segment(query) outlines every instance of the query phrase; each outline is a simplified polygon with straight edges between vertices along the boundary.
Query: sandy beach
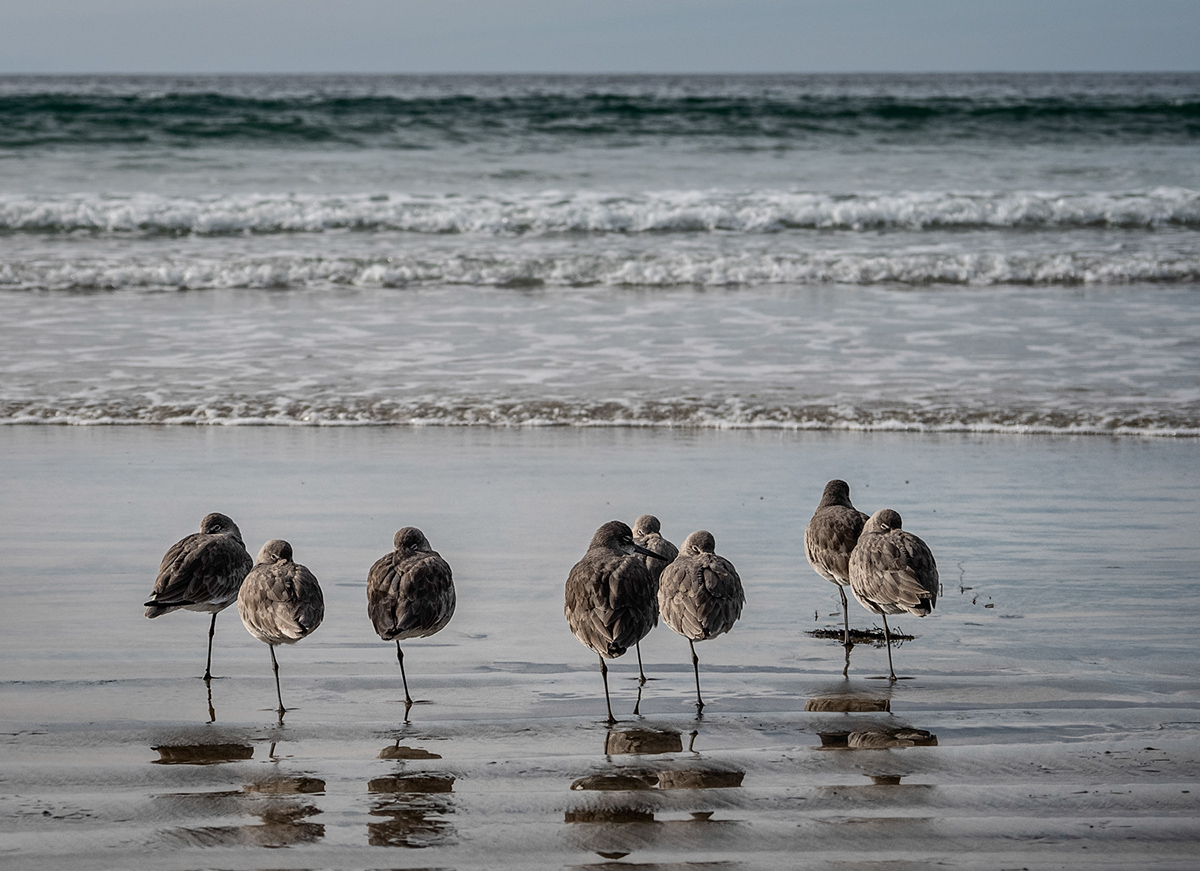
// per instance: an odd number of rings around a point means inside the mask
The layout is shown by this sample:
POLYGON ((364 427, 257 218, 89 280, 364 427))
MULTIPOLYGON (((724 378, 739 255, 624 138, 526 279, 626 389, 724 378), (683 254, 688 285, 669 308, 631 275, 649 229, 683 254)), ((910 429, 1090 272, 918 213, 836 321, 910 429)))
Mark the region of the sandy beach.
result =
MULTIPOLYGON (((1200 834, 1200 692, 1197 681, 1194 521, 1200 507, 1200 444, 1196 440, 614 429, 51 427, 0 427, 8 474, 0 511, 0 571, 3 575, 0 851, 5 868, 559 868, 563 867, 720 868, 1191 868, 1200 834), (562 582, 598 524, 650 511, 675 542, 704 527, 743 576, 748 604, 732 634, 698 646, 707 707, 696 719, 686 641, 660 625, 641 645, 650 680, 634 718, 636 660, 630 654, 612 664, 615 737, 607 731, 596 658, 571 636, 562 617, 562 582), (286 538, 324 586, 327 620, 309 640, 278 652, 287 717, 278 725, 268 653, 228 610, 218 617, 211 696, 202 680, 207 617, 182 611, 148 622, 141 612, 162 552, 213 510, 235 517, 253 553, 268 538, 286 538), (892 623, 917 638, 895 649, 898 684, 888 686, 884 650, 859 645, 844 681, 841 646, 805 634, 840 622, 837 591, 804 563, 802 533, 826 479, 845 477, 863 510, 894 507, 937 556, 944 591, 933 616, 892 623), (406 724, 393 648, 375 638, 365 612, 365 572, 401 525, 418 525, 454 568, 459 610, 445 631, 404 648, 415 705, 406 724)), ((852 601, 852 626, 878 625, 852 601)))

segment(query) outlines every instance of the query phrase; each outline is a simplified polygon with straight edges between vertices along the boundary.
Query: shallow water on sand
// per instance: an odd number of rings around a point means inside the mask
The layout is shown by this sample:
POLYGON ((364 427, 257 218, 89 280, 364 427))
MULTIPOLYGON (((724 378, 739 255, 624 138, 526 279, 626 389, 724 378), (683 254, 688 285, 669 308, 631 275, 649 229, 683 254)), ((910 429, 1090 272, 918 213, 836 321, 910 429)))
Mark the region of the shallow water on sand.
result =
MULTIPOLYGON (((1190 867, 1200 832, 1200 704, 1194 636, 1200 617, 1194 570, 1200 553, 1192 527, 1200 505, 1200 443, 1193 440, 548 429, 6 428, 0 434, 10 471, 0 506, 0 771, 0 852, 7 868, 285 868, 660 866, 783 867, 1190 867), (669 731, 665 753, 626 754, 605 728, 597 662, 569 633, 562 617, 562 581, 600 522, 656 512, 669 539, 706 527, 743 576, 748 600, 733 633, 698 647, 707 709, 697 720, 686 643, 661 626, 642 645, 649 681, 635 718, 636 659, 615 660, 610 676, 619 732, 637 728, 669 731), (279 652, 286 720, 278 725, 268 654, 227 610, 218 619, 211 696, 201 680, 207 617, 186 612, 146 621, 141 608, 162 552, 214 509, 233 515, 253 552, 266 538, 286 537, 326 590, 327 620, 310 639, 279 652), (936 553, 944 587, 934 615, 892 622, 917 637, 894 651, 901 682, 888 687, 884 650, 859 645, 844 681, 842 648, 804 633, 840 623, 837 592, 804 563, 801 533, 826 479, 846 477, 859 508, 894 507, 936 553), (365 613, 365 569, 387 550, 396 527, 418 525, 455 569, 459 611, 443 633, 405 645, 414 706, 405 725, 393 649, 374 637, 365 613), (936 745, 857 749, 909 727, 936 735, 936 745), (847 698, 878 711, 838 712, 847 698)), ((876 621, 852 601, 851 625, 866 629, 876 621)))

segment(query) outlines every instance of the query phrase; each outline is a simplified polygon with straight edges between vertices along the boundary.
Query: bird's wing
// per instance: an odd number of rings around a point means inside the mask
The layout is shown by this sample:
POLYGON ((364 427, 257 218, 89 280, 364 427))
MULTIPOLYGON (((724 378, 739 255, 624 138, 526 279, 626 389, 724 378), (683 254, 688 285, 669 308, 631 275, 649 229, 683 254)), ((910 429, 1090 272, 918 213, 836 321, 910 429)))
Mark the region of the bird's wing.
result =
POLYGON ((828 580, 846 582, 849 576, 848 569, 849 559, 867 517, 860 512, 840 506, 831 506, 816 512, 805 529, 805 547, 806 557, 817 573, 828 580))
POLYGON ((456 602, 451 568, 438 554, 430 552, 414 555, 406 559, 389 561, 378 586, 384 591, 377 597, 379 604, 370 611, 377 631, 386 640, 430 635, 444 627, 453 614, 456 602))
POLYGON ((873 536, 870 543, 860 543, 861 555, 857 551, 851 565, 851 587, 856 598, 870 610, 891 613, 906 611, 922 617, 931 611, 936 600, 937 574, 932 555, 919 539, 920 547, 915 547, 908 541, 916 537, 898 530, 899 535, 873 536))
POLYGON ((253 567, 253 561, 243 546, 230 536, 197 533, 186 537, 171 547, 163 557, 152 593, 152 599, 156 604, 193 603, 234 597, 241 582, 253 567))

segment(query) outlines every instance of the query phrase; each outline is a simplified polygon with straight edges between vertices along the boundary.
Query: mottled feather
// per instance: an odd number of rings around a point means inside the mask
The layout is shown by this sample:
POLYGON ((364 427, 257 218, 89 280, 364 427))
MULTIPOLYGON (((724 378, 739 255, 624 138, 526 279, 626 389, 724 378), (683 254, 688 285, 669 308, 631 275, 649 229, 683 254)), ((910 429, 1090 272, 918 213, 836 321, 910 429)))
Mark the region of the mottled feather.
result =
POLYGON ((648 634, 657 621, 653 578, 642 557, 635 552, 631 528, 619 521, 610 521, 597 530, 584 557, 571 569, 566 583, 564 611, 570 630, 583 644, 606 658, 619 657, 648 634))
POLYGON ((247 630, 257 639, 271 645, 295 643, 311 634, 322 622, 324 614, 323 595, 317 579, 308 568, 292 561, 292 547, 284 540, 270 540, 260 550, 254 566, 243 583, 237 599, 239 614, 247 630))
POLYGON ((429 636, 443 629, 453 616, 456 603, 451 567, 430 545, 423 533, 414 527, 405 527, 394 535, 394 550, 375 562, 368 573, 368 613, 377 634, 386 641, 429 636))
POLYGON ((711 533, 701 530, 688 536, 677 558, 664 570, 659 579, 658 601, 662 619, 672 630, 693 641, 709 639, 729 631, 740 617, 745 600, 741 579, 731 562, 715 553, 715 542, 711 533))
POLYGON ((931 613, 936 603, 939 578, 935 560, 928 546, 918 537, 902 529, 900 515, 891 509, 882 509, 870 518, 865 525, 850 559, 850 584, 854 596, 867 610, 884 614, 910 613, 922 617, 931 613))
POLYGON ((162 558, 150 599, 144 605, 147 617, 152 618, 179 609, 209 612, 219 612, 237 600, 239 588, 254 564, 245 548, 240 531, 234 522, 224 514, 212 513, 203 518, 200 532, 188 536, 173 545, 162 558))
POLYGON ((854 508, 849 498, 849 486, 843 481, 835 479, 827 483, 820 502, 805 531, 805 551, 808 562, 821 577, 840 586, 849 584, 849 560, 868 516, 854 508))

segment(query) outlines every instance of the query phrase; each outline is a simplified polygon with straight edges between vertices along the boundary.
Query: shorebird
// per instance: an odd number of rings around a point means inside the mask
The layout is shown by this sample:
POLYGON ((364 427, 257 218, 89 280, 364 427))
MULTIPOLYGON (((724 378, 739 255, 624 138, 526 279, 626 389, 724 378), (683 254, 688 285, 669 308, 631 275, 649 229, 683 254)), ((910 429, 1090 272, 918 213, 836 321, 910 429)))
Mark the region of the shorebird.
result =
POLYGON ((252 636, 269 645, 277 691, 280 720, 286 711, 282 702, 279 681, 279 670, 274 650, 276 644, 292 644, 308 636, 321 624, 324 614, 323 595, 317 579, 307 567, 293 562, 293 549, 287 541, 276 539, 265 542, 258 555, 255 564, 243 583, 237 598, 239 613, 243 623, 252 636))
POLYGON ((854 596, 865 608, 882 616, 888 653, 890 682, 897 680, 892 663, 890 636, 886 615, 907 612, 920 617, 930 614, 936 605, 939 578, 934 557, 925 542, 903 529, 900 515, 892 509, 881 509, 867 520, 849 561, 850 585, 854 596))
POLYGON ((711 533, 701 530, 688 535, 678 557, 664 569, 659 579, 658 600, 663 620, 671 629, 689 640, 695 674, 698 713, 703 710, 698 671, 698 659, 693 642, 714 638, 730 630, 741 614, 745 599, 740 577, 731 562, 715 553, 715 541, 711 533))
POLYGON ((849 583, 849 561, 852 552, 868 516, 854 508, 849 498, 849 485, 841 480, 835 479, 828 482, 815 512, 806 527, 804 539, 806 557, 815 572, 838 587, 844 614, 844 647, 850 648, 848 617, 848 602, 844 589, 849 583))
POLYGON ((405 695, 405 715, 413 704, 407 685, 401 639, 430 636, 446 626, 454 613, 456 600, 450 565, 430 545, 424 534, 414 527, 405 527, 395 533, 393 551, 376 561, 369 571, 367 591, 368 613, 377 634, 385 641, 395 641, 405 695))
MULTIPOLYGON (((657 586, 662 570, 678 556, 679 550, 674 544, 661 535, 661 523, 655 515, 645 514, 637 518, 632 529, 634 541, 637 545, 653 553, 654 557, 646 556, 642 557, 653 578, 655 590, 655 601, 657 610, 657 586)), ((639 642, 635 647, 638 659, 640 684, 645 685, 646 679, 643 668, 639 642)), ((654 624, 657 625, 658 615, 656 610, 654 624)))
POLYGON ((622 521, 609 521, 596 531, 583 558, 573 566, 566 581, 564 611, 570 629, 580 642, 598 654, 605 691, 609 726, 617 722, 612 713, 607 680, 608 669, 604 659, 622 656, 629 647, 637 644, 653 627, 657 617, 653 577, 639 555, 654 557, 654 553, 634 543, 632 530, 622 521))
POLYGON ((211 654, 217 614, 237 600, 239 588, 253 565, 237 526, 227 515, 211 512, 202 519, 199 533, 189 535, 172 546, 162 559, 150 599, 144 604, 146 617, 152 618, 180 609, 212 613, 208 637, 208 652, 203 680, 211 682, 211 654))

